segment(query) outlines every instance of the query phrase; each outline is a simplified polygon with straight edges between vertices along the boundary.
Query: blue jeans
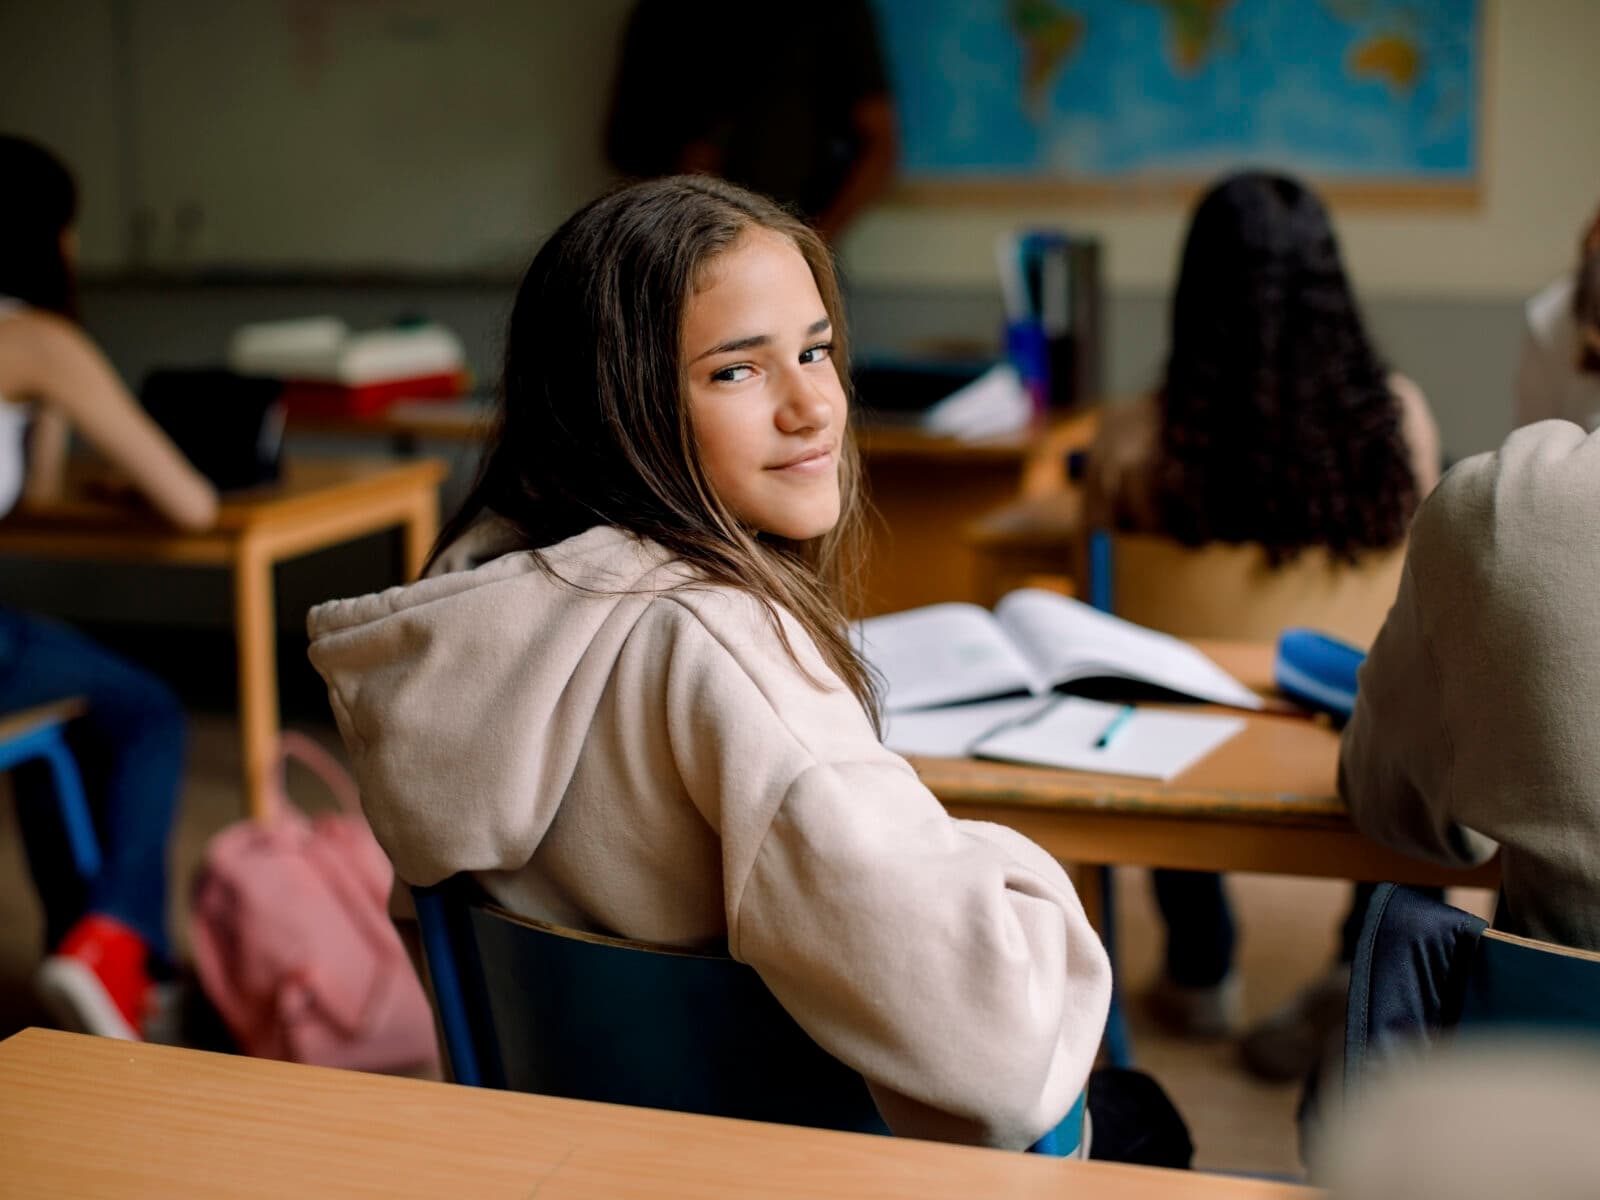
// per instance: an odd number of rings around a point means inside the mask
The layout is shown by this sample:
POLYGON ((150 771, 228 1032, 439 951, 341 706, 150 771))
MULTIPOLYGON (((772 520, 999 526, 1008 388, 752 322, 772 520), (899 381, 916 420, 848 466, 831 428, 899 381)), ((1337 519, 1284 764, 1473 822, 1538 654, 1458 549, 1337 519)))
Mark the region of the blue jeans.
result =
POLYGON ((0 711, 19 709, 72 696, 84 697, 89 711, 68 727, 67 738, 82 776, 104 863, 94 880, 80 881, 74 869, 46 768, 32 761, 13 772, 17 812, 30 869, 45 912, 47 946, 54 947, 82 914, 93 911, 116 919, 137 930, 158 960, 166 958, 167 853, 181 785, 185 740, 184 714, 175 694, 159 679, 66 626, 0 607, 0 711))

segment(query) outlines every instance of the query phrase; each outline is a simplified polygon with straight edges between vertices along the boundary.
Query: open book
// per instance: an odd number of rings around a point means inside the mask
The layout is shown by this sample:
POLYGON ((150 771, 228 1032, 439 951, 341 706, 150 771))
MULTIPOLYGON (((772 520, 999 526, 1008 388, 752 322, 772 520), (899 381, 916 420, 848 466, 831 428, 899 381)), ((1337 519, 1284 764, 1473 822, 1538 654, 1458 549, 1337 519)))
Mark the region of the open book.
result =
POLYGON ((1077 739, 1079 722, 1106 724, 1108 709, 1078 700, 1056 705, 1052 691, 1083 691, 1097 696, 1170 694, 1239 708, 1260 710, 1263 700, 1186 642, 1100 612, 1083 603, 1042 590, 1024 589, 1006 595, 992 614, 973 604, 945 603, 864 620, 857 627, 860 649, 885 682, 886 745, 904 754, 981 755, 1167 778, 1239 730, 1236 718, 1139 712, 1131 728, 1118 735, 1115 754, 1095 752, 1072 762, 1066 747, 1082 739, 1091 751, 1094 738, 1077 739))
POLYGON ((967 603, 944 603, 863 620, 857 627, 863 655, 884 678, 886 712, 911 710, 1022 693, 1041 696, 1056 688, 1103 693, 1108 681, 1163 689, 1186 697, 1234 707, 1260 710, 1263 700, 1187 643, 1101 612, 1081 602, 1039 589, 1020 589, 1005 596, 992 613, 967 603))

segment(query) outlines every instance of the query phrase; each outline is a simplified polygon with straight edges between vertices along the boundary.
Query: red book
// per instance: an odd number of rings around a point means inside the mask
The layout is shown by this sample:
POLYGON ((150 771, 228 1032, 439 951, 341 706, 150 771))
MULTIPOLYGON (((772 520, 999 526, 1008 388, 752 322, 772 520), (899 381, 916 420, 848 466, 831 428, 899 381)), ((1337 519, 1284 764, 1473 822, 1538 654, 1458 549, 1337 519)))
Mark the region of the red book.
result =
POLYGON ((470 383, 468 376, 460 371, 390 380, 359 385, 345 385, 312 381, 287 380, 281 396, 287 411, 292 415, 332 417, 368 416, 380 413, 396 402, 406 401, 455 399, 467 391, 470 383))

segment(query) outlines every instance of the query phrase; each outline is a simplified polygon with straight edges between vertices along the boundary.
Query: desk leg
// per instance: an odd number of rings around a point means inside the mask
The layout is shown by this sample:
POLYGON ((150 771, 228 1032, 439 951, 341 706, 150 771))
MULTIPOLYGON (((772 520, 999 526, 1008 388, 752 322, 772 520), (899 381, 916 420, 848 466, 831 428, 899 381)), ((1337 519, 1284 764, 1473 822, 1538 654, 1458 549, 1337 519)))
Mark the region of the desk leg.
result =
POLYGON ((244 789, 249 815, 259 819, 265 816, 272 760, 279 733, 279 701, 277 688, 273 583, 273 558, 247 536, 239 547, 234 565, 234 600, 238 671, 238 688, 244 789))
POLYGON ((438 531, 438 500, 437 489, 431 487, 410 506, 403 525, 405 570, 406 576, 404 582, 412 582, 419 578, 438 531))
POLYGON ((1095 864, 1073 863, 1063 863, 1080 901, 1090 925, 1103 936, 1105 915, 1102 902, 1104 895, 1101 872, 1102 868, 1095 864))

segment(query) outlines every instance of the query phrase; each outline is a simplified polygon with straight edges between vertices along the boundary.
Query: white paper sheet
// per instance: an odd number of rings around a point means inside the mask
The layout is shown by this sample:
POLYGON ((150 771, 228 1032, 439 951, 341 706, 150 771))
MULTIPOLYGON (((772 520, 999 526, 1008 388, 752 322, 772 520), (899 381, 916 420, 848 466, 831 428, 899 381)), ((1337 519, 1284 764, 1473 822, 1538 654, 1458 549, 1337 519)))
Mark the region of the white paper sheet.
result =
POLYGON ((900 754, 953 757, 965 757, 979 740, 1004 724, 1031 716, 1054 703, 1050 697, 1027 696, 986 702, 912 711, 886 713, 883 744, 900 754))
POLYGON ((1088 771, 1170 780, 1242 730, 1246 722, 1240 718, 1139 708, 1118 730, 1107 746, 1099 749, 1094 744, 1121 711, 1120 705, 1069 697, 1047 708, 1039 717, 982 739, 972 751, 982 757, 1088 771))

